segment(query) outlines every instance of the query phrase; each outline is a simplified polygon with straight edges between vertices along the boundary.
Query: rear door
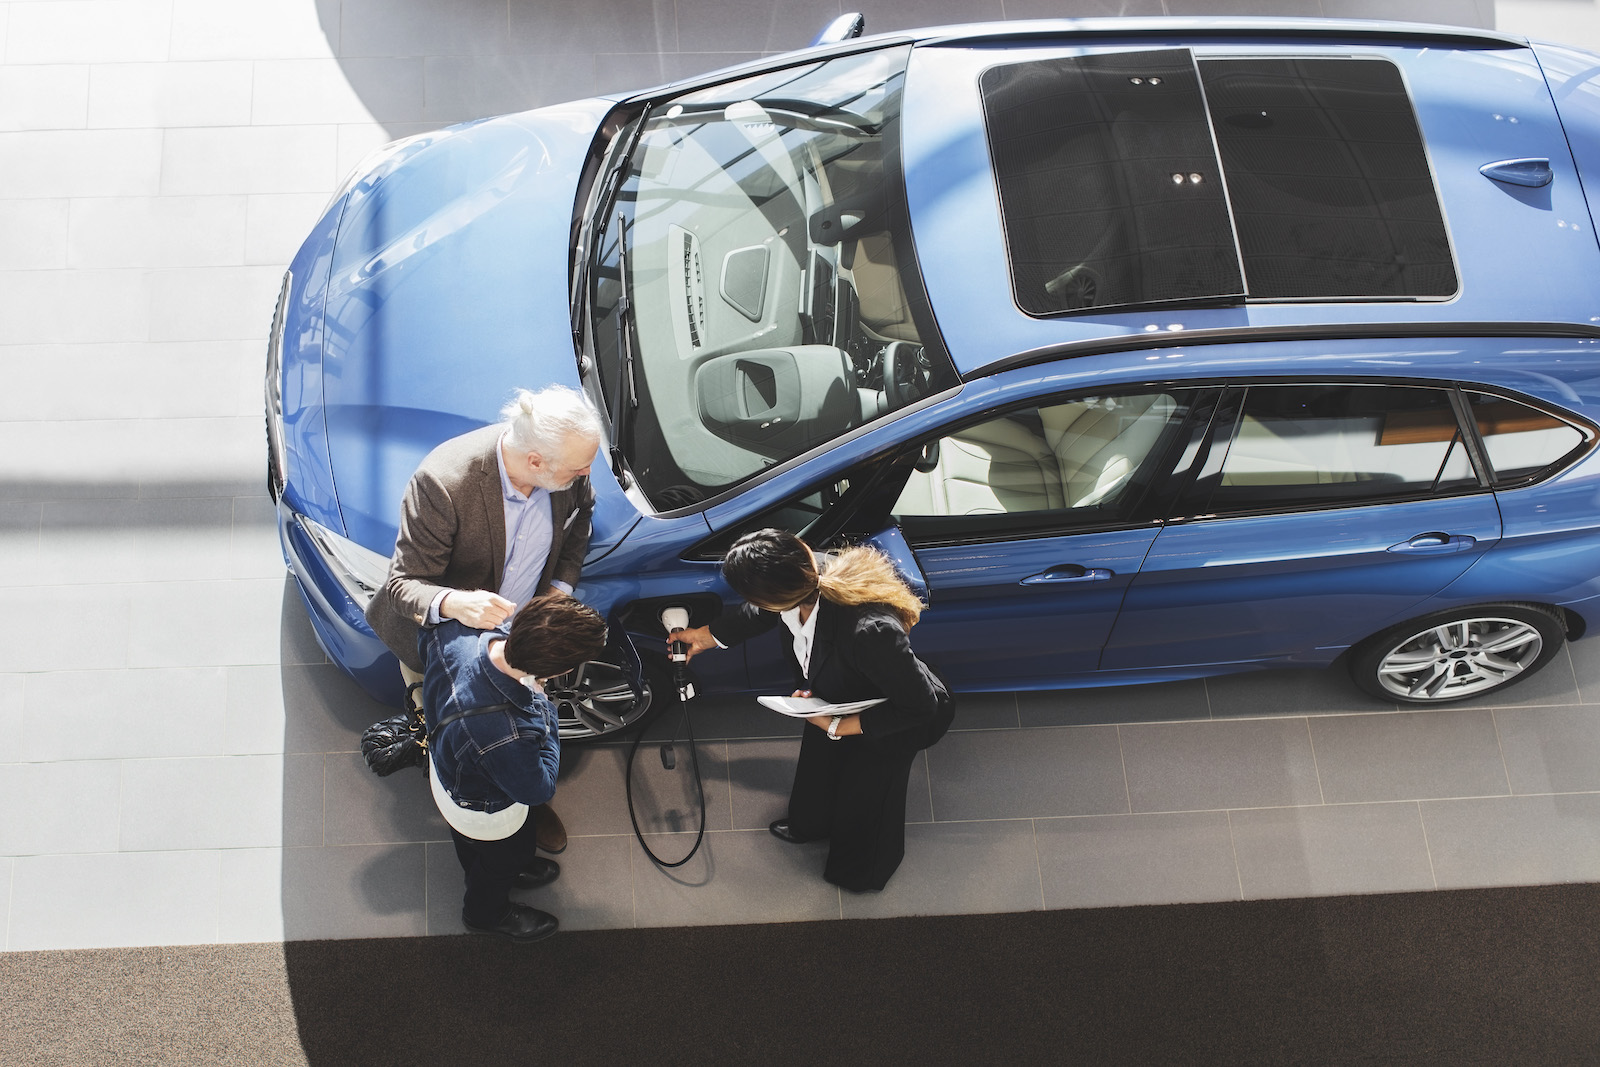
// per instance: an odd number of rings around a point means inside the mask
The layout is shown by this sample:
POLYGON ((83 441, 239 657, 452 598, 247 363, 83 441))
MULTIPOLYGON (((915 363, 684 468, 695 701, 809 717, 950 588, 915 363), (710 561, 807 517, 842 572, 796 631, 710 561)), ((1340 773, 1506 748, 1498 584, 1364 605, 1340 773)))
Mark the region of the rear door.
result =
POLYGON ((1105 670, 1271 661, 1325 662, 1335 651, 1399 620, 1459 576, 1499 540, 1502 522, 1493 496, 1481 482, 1463 438, 1451 389, 1333 382, 1329 384, 1256 385, 1230 391, 1220 404, 1215 439, 1206 449, 1195 480, 1155 542, 1129 592, 1099 665, 1105 670))

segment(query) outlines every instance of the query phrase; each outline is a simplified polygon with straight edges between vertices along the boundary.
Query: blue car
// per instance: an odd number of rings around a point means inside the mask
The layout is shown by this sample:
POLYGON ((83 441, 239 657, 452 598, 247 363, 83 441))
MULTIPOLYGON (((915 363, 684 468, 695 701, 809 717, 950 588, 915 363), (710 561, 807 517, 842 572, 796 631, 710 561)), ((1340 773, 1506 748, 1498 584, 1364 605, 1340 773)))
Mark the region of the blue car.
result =
MULTIPOLYGON (((834 26, 812 48, 645 92, 490 118, 395 142, 366 161, 338 192, 291 265, 279 299, 267 370, 269 471, 286 556, 326 652, 377 698, 400 701, 397 665, 362 619, 395 542, 402 490, 420 459, 440 441, 488 423, 513 389, 557 382, 583 389, 606 418, 590 552, 576 593, 611 619, 612 646, 560 685, 563 737, 601 738, 639 720, 662 685, 662 609, 683 606, 699 626, 730 604, 719 556, 745 530, 783 526, 821 547, 866 540, 889 555, 928 604, 914 643, 957 691, 1028 690, 1167 681, 1267 668, 1340 666, 1379 702, 1425 706, 1492 694, 1529 676, 1600 619, 1600 252, 1589 198, 1600 197, 1600 56, 1477 30, 1329 20, 1112 19, 950 27, 867 38, 834 26)), ((700 692, 773 691, 787 676, 776 639, 695 661, 700 692)))

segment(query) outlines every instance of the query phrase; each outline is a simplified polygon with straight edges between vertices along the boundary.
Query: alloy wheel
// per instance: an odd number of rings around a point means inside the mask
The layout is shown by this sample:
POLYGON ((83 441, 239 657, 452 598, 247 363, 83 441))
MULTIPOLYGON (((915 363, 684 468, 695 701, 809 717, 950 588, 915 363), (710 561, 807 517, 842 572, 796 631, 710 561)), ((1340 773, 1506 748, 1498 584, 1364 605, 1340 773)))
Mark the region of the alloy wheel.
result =
POLYGON ((1394 645, 1378 664, 1376 674, 1381 686, 1393 695, 1412 701, 1449 701, 1486 692, 1510 683, 1538 661, 1545 642, 1538 628, 1517 619, 1488 617, 1457 620, 1433 626, 1394 645))

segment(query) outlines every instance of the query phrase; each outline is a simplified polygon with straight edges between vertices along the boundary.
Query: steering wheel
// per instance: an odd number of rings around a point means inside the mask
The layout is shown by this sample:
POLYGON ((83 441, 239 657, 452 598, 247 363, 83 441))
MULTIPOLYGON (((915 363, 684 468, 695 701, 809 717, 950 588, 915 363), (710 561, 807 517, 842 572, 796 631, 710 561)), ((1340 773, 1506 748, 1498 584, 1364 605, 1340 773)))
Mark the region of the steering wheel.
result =
POLYGON ((931 366, 921 346, 902 341, 895 341, 888 345, 880 358, 885 397, 891 409, 899 408, 926 395, 931 385, 932 375, 931 366))

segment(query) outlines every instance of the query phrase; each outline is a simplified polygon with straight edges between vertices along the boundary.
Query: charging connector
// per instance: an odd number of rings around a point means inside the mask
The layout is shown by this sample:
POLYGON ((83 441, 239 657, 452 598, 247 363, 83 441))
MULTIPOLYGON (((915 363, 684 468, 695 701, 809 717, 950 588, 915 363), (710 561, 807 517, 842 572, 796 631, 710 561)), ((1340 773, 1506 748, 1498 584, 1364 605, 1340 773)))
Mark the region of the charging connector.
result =
MULTIPOLYGON (((668 640, 668 659, 672 666, 673 680, 677 688, 680 701, 692 699, 695 694, 694 687, 687 674, 688 654, 689 648, 687 642, 668 640)), ((674 606, 663 609, 660 616, 661 623, 669 635, 674 632, 688 628, 690 617, 687 609, 679 606, 674 606)))

